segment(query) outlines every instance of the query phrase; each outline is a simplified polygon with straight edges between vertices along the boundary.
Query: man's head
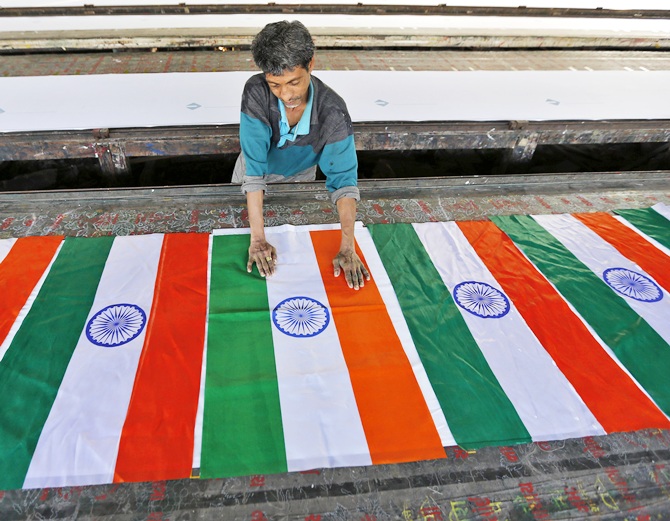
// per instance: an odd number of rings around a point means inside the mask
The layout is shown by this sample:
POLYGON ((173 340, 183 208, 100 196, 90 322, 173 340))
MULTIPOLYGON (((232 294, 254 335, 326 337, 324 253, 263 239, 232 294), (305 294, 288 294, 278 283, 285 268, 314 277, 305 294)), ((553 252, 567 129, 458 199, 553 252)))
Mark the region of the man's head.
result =
POLYGON ((266 25, 254 38, 251 47, 253 58, 256 65, 267 75, 281 76, 285 70, 291 70, 297 67, 308 69, 314 55, 314 45, 310 33, 300 21, 282 21, 266 25))
POLYGON ((310 81, 310 74, 313 66, 314 46, 310 33, 300 21, 283 21, 269 24, 254 38, 251 48, 255 64, 265 73, 267 83, 274 95, 282 101, 287 109, 295 109, 307 101, 310 81))

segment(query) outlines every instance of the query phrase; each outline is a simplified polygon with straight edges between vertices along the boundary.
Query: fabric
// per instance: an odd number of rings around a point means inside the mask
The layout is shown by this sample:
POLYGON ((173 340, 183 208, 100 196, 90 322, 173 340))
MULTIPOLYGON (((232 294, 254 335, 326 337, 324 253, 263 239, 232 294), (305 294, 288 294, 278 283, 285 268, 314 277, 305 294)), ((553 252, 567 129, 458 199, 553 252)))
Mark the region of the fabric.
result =
MULTIPOLYGON (((670 106, 667 102, 667 86, 670 82, 670 70, 626 70, 518 70, 460 71, 322 70, 314 73, 346 101, 349 115, 355 123, 456 121, 489 122, 518 120, 523 121, 670 120, 670 106)), ((249 71, 189 72, 0 77, 1 102, 0 133, 117 128, 236 125, 240 123, 240 99, 246 82, 253 74, 249 71), (168 95, 156 97, 156 84, 168 95)), ((176 15, 150 17, 114 15, 0 17, 0 32, 3 24, 11 33, 39 31, 39 27, 66 21, 89 30, 101 20, 107 20, 110 33, 117 30, 122 19, 152 23, 176 15)), ((595 21, 613 35, 611 25, 619 22, 656 27, 650 32, 665 39, 670 32, 670 26, 665 19, 624 19, 604 18, 595 21)), ((461 32, 466 19, 476 23, 486 19, 498 35, 500 19, 495 17, 476 17, 414 16, 413 24, 432 18, 442 30, 448 19, 461 32)), ((537 31, 538 17, 527 17, 523 31, 537 31)), ((206 23, 210 15, 202 14, 197 17, 181 15, 188 22, 206 23)), ((574 19, 544 18, 547 23, 574 24, 574 19)), ((390 15, 375 17, 364 15, 364 27, 371 19, 390 20, 390 15)), ((226 23, 217 21, 203 27, 224 27, 226 23)), ((277 12, 275 21, 283 20, 286 15, 277 12)), ((407 15, 398 15, 397 19, 407 23, 407 15)), ((254 32, 264 24, 253 23, 254 32)), ((547 33, 540 30, 537 35, 545 37, 547 33)))
POLYGON ((621 363, 644 388, 666 414, 670 413, 670 389, 666 384, 666 377, 670 362, 670 348, 665 339, 667 332, 658 315, 657 303, 664 307, 668 301, 663 290, 644 271, 612 253, 606 243, 577 244, 580 239, 571 239, 560 226, 568 216, 559 216, 557 221, 551 216, 514 216, 510 217, 494 217, 493 221, 512 239, 576 310, 621 363))
POLYGON ((245 158, 247 176, 264 176, 270 174, 290 176, 317 164, 326 177, 326 187, 331 192, 347 187, 356 188, 358 166, 354 142, 352 123, 345 103, 336 93, 316 77, 311 76, 311 115, 308 134, 295 136, 293 140, 282 139, 280 103, 271 92, 263 74, 256 74, 248 80, 243 90, 240 123, 240 145, 245 158))
MULTIPOLYGON (((193 444, 206 320, 208 236, 203 234, 176 234, 168 236, 150 235, 139 237, 65 238, 35 297, 27 300, 19 315, 23 317, 17 330, 1 340, 8 345, 0 362, 0 389, 6 397, 0 413, 0 489, 92 484, 126 480, 148 480, 159 474, 167 478, 189 477, 192 469, 193 444)), ((38 238, 32 254, 39 259, 42 245, 48 246, 55 238, 38 238)), ((33 269, 25 262, 25 272, 33 269)))
POLYGON ((215 236, 212 255, 212 276, 201 473, 202 477, 307 469, 316 467, 384 463, 444 457, 443 443, 410 364, 374 283, 366 284, 365 293, 354 294, 344 283, 332 277, 332 258, 339 248, 339 231, 286 228, 266 230, 267 240, 278 248, 281 266, 271 278, 250 277, 246 272, 247 235, 230 234, 215 236), (376 335, 365 335, 365 324, 378 323, 376 335))
POLYGON ((205 478, 442 459, 447 446, 477 447, 554 440, 652 428, 670 428, 670 320, 670 252, 662 243, 670 234, 669 208, 661 204, 651 209, 621 211, 619 217, 604 213, 495 217, 490 221, 356 226, 357 251, 373 275, 362 290, 354 291, 333 274, 332 261, 341 240, 337 225, 266 228, 267 239, 279 249, 278 271, 268 279, 245 272, 249 230, 221 230, 214 233, 87 238, 35 237, 0 241, 0 357, 0 489, 45 487, 187 478, 194 468, 205 478))

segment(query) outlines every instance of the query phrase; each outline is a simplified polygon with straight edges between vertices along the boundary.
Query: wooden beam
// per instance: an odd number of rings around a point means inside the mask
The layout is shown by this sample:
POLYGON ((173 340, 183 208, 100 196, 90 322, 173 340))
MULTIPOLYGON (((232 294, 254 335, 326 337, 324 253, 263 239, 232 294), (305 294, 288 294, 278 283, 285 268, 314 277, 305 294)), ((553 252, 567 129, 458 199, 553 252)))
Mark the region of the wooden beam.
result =
MULTIPOLYGON (((521 160, 530 158, 537 145, 561 145, 635 143, 670 143, 670 120, 641 121, 580 121, 524 122, 496 121, 488 122, 439 122, 423 123, 407 122, 354 124, 356 147, 360 151, 375 150, 500 149, 510 149, 521 160)), ((96 158, 107 163, 107 168, 121 174, 127 169, 127 158, 140 157, 164 157, 233 154, 240 153, 238 125, 219 126, 131 128, 127 129, 108 129, 102 134, 98 131, 68 131, 4 133, 0 142, 0 161, 21 161, 55 159, 96 158), (99 159, 107 154, 109 159, 99 159)))

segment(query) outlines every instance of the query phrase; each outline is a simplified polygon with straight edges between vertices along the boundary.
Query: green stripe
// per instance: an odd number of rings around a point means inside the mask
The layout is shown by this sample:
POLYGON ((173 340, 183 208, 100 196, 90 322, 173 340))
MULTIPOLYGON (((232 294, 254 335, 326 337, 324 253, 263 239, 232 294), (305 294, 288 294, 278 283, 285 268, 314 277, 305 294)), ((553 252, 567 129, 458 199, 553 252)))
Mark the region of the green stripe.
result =
POLYGON ((522 443, 532 441, 529 434, 484 357, 451 296, 411 225, 407 224, 390 225, 370 225, 369 229, 392 283, 419 354, 451 430, 458 444, 467 448, 474 448, 494 444, 522 443))
POLYGON ((665 217, 651 208, 646 209, 626 210, 616 210, 615 212, 623 217, 637 228, 648 236, 654 239, 666 247, 670 249, 670 221, 665 217))
POLYGON ((207 358, 201 463, 201 478, 286 472, 287 468, 268 300, 265 281, 256 272, 249 274, 246 270, 249 242, 249 235, 214 236, 213 243, 208 331, 207 358))
POLYGON ((626 303, 624 299, 616 295, 609 286, 580 261, 565 247, 530 216, 510 216, 506 217, 492 217, 493 221, 508 235, 523 252, 554 285, 613 351, 621 362, 647 391, 666 414, 670 414, 670 387, 667 383, 670 372, 670 348, 663 338, 626 303))
POLYGON ((107 237, 95 239, 71 238, 66 239, 37 297, 0 364, 0 395, 2 399, 0 410, 0 490, 21 488, 34 451, 73 352, 84 328, 113 239, 107 237))

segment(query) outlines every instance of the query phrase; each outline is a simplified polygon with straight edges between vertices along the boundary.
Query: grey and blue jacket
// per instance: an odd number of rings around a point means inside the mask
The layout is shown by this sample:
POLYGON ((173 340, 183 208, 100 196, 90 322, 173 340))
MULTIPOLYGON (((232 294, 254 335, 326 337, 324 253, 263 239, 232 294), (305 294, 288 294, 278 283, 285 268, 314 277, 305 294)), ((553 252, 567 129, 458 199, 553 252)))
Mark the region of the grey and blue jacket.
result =
POLYGON ((326 186, 334 203, 342 197, 360 198, 357 186, 357 171, 358 167, 351 120, 344 100, 320 80, 312 75, 307 104, 300 121, 293 128, 289 128, 283 103, 272 93, 262 73, 252 76, 246 83, 242 97, 240 129, 240 143, 246 164, 245 191, 254 191, 265 188, 264 175, 277 174, 290 177, 317 164, 326 177, 326 186))

